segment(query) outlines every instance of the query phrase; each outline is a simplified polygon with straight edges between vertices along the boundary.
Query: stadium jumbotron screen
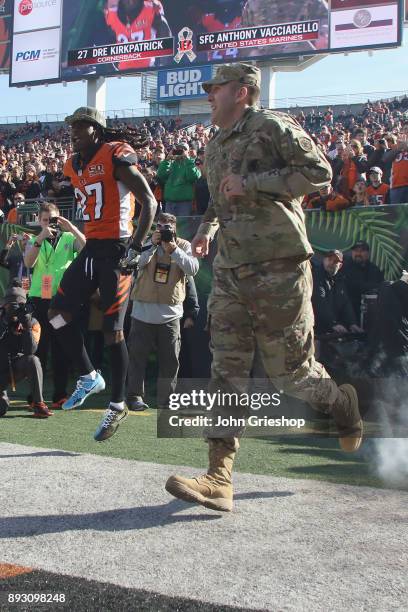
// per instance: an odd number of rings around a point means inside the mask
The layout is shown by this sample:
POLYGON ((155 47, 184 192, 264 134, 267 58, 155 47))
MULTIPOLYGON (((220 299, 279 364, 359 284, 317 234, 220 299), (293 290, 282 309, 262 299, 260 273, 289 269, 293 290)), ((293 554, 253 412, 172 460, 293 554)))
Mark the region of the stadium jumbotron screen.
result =
POLYGON ((69 81, 94 76, 106 76, 171 67, 249 60, 267 60, 291 56, 397 46, 401 44, 403 8, 399 0, 307 0, 205 0, 187 3, 181 0, 14 0, 12 69, 9 83, 14 86, 57 81, 69 81))

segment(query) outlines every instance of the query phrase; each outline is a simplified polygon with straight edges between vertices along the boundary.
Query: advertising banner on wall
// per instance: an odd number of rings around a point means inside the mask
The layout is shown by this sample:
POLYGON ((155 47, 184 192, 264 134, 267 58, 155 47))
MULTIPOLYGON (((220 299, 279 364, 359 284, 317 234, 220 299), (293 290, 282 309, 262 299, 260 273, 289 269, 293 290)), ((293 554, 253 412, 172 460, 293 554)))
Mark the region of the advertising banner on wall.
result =
POLYGON ((51 29, 46 31, 46 37, 39 31, 24 33, 20 34, 14 38, 12 67, 13 79, 13 84, 23 83, 26 79, 27 72, 29 72, 32 81, 46 81, 58 79, 59 75, 60 61, 60 55, 59 51, 60 43, 60 28, 51 29))
POLYGON ((44 29, 44 27, 56 27, 60 26, 61 20, 62 0, 15 0, 14 7, 14 25, 13 29, 14 33, 25 32, 32 30, 44 29))
POLYGON ((202 87, 202 82, 211 79, 212 75, 212 65, 202 66, 202 67, 160 71, 158 72, 157 101, 171 101, 185 99, 195 99, 206 98, 206 94, 202 87))
POLYGON ((10 64, 10 54, 12 15, 12 0, 0 0, 0 72, 8 71, 10 64))

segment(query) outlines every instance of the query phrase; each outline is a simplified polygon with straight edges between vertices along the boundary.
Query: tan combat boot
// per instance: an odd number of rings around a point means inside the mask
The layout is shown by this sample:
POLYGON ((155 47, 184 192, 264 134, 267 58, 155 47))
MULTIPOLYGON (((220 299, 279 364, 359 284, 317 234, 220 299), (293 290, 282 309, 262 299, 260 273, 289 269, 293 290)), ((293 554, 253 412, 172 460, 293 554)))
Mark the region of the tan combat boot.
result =
POLYGON ((363 436, 363 422, 359 410, 357 393, 354 387, 348 384, 339 385, 339 395, 336 401, 332 407, 332 415, 339 432, 339 440, 341 448, 346 452, 355 452, 360 448, 363 436))
POLYGON ((175 475, 170 477, 165 486, 166 490, 172 495, 179 499, 193 503, 198 503, 213 510, 228 512, 232 511, 233 503, 233 489, 231 477, 233 463, 236 452, 239 447, 238 439, 230 438, 232 439, 209 439, 209 468, 207 473, 199 477, 190 479, 175 475))

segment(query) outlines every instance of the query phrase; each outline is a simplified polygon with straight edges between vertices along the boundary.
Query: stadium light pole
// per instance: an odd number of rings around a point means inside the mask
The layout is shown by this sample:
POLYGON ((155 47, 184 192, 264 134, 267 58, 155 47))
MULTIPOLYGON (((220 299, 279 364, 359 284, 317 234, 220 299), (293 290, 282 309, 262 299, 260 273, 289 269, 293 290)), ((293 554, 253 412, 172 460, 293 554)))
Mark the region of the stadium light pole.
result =
POLYGON ((104 77, 94 77, 87 80, 87 105, 96 108, 101 112, 106 112, 106 81, 104 77))

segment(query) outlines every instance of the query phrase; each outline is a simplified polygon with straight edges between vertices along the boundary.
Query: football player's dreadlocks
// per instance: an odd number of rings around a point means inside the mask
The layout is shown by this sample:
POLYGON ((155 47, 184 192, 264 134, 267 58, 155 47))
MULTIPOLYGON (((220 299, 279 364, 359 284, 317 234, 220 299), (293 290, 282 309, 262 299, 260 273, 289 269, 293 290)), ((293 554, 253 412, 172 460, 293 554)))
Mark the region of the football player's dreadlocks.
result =
POLYGON ((148 141, 144 140, 138 129, 131 127, 127 127, 126 129, 110 128, 103 128, 102 131, 103 139, 106 143, 118 141, 128 143, 133 149, 139 149, 147 145, 148 141))

